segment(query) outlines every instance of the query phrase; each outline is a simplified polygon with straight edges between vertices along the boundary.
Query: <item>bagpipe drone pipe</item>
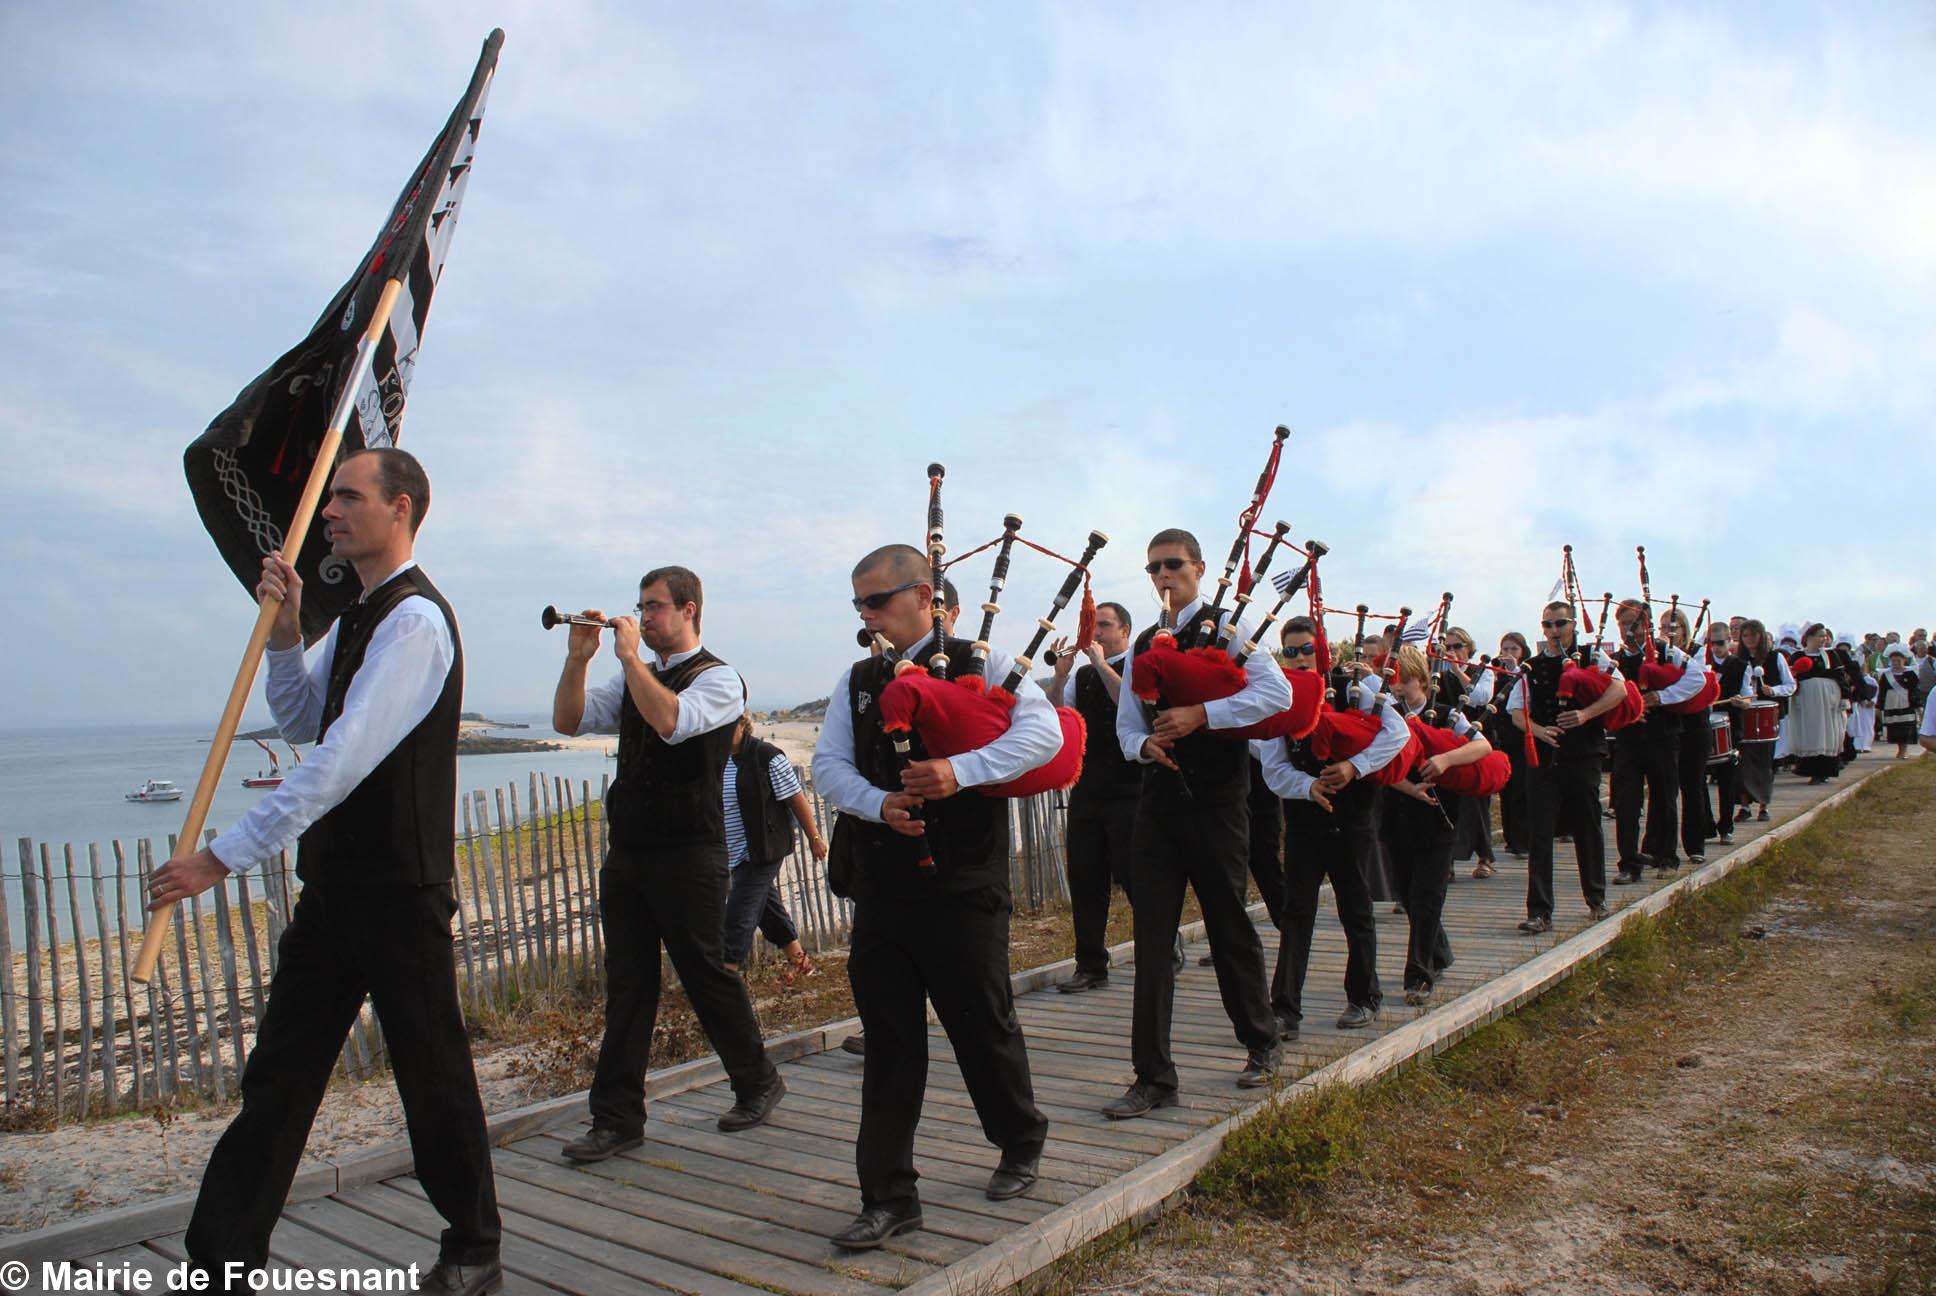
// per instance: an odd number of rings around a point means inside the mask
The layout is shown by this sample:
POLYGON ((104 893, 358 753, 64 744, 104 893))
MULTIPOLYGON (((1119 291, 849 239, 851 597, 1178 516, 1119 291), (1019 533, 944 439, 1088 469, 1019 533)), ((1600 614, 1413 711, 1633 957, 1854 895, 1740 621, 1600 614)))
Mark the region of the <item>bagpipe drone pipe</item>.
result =
MULTIPOLYGON (((924 668, 906 660, 895 665, 895 677, 883 690, 880 702, 881 727, 895 740, 897 752, 907 749, 904 763, 915 758, 910 739, 917 741, 926 759, 947 758, 986 746, 1008 731, 1020 688, 1046 635, 1054 628, 1054 619, 1082 586, 1084 594, 1080 635, 1085 642, 1093 634, 1094 610, 1087 591, 1088 567, 1109 537, 1092 531, 1081 560, 1070 561, 1071 569, 1029 646, 1001 685, 990 687, 985 674, 993 625, 1016 541, 1049 554, 1018 535, 1023 519, 1007 514, 998 552, 980 632, 967 662, 951 675, 944 646, 924 668)), ((1069 706, 1055 710, 1062 746, 1050 760, 1007 782, 977 786, 974 791, 984 796, 1011 798, 1067 789, 1080 777, 1087 730, 1079 713, 1069 706)), ((944 557, 940 484, 946 470, 938 463, 929 466, 928 550, 934 599, 936 644, 946 644, 946 623, 942 597, 944 557)))

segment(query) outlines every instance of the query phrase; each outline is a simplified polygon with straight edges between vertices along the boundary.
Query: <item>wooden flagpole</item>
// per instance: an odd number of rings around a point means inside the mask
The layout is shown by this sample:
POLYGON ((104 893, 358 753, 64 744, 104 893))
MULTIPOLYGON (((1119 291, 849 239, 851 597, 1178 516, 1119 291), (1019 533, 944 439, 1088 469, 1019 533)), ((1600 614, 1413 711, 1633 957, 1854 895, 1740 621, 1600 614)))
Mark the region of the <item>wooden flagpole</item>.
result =
MULTIPOLYGON (((386 282, 359 345, 356 361, 341 392, 284 539, 281 556, 293 566, 306 539, 341 445, 345 426, 401 290, 401 281, 394 277, 386 282)), ((178 839, 177 850, 189 855, 197 851, 210 809, 270 634, 282 606, 281 599, 269 598, 262 602, 178 839)), ((131 976, 136 983, 148 984, 173 919, 177 903, 170 902, 151 913, 131 976)))

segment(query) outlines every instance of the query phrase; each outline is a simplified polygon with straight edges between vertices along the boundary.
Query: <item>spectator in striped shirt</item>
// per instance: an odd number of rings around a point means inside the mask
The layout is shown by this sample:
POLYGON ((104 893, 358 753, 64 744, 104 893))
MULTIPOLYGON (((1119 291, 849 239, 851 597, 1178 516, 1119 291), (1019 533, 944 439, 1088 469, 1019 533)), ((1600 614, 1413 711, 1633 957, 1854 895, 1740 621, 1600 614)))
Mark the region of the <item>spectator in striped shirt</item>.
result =
POLYGON ((813 975, 817 969, 800 942, 798 930, 784 906, 778 886, 779 870, 794 846, 794 822, 803 830, 815 860, 825 861, 828 849, 815 824, 811 806, 792 763, 774 745, 752 736, 752 718, 743 712, 733 735, 732 754, 723 771, 722 788, 730 882, 724 922, 724 959, 728 970, 738 970, 750 954, 756 929, 792 962, 785 981, 813 975))

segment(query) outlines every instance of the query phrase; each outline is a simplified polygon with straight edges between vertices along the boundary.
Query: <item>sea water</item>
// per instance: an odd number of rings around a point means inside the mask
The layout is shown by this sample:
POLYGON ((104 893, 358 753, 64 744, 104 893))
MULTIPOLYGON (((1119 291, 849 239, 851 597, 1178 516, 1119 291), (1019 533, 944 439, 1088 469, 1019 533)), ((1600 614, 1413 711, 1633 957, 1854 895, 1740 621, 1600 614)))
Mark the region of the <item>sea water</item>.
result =
MULTIPOLYGON (((132 874, 137 839, 150 838, 158 861, 166 856, 168 835, 179 831, 208 753, 208 727, 183 724, 0 730, 0 871, 14 949, 23 945, 18 838, 32 839, 36 876, 40 843, 49 843, 56 880, 56 906, 63 934, 70 933, 61 846, 73 845, 78 876, 85 879, 88 843, 100 845, 104 874, 113 876, 112 840, 122 841, 132 874), (184 793, 179 802, 137 803, 123 799, 150 778, 173 781, 184 793)), ((520 812, 528 815, 529 775, 570 780, 575 803, 585 782, 596 797, 603 778, 614 771, 617 763, 605 754, 617 744, 615 737, 600 748, 460 756, 457 763, 460 795, 482 790, 494 816, 495 792, 516 785, 520 812)), ((238 739, 230 751, 206 825, 221 832, 270 792, 242 787, 242 778, 270 770, 269 757, 252 740, 238 739)), ((494 728, 477 731, 488 737, 554 739, 547 713, 491 715, 502 724, 528 724, 529 728, 494 728)), ((81 882, 82 931, 93 934, 91 885, 81 882)), ((285 743, 269 738, 286 774, 295 764, 285 743)), ((242 732, 269 727, 267 720, 248 720, 242 732)))

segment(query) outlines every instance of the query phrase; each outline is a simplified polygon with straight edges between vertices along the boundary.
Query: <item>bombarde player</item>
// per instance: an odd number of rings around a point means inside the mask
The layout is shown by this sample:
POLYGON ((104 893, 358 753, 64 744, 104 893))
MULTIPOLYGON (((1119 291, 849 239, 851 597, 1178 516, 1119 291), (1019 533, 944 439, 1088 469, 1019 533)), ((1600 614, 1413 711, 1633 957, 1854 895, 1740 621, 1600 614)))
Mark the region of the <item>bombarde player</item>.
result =
POLYGON ((591 1129, 562 1147, 564 1157, 580 1164, 600 1161, 643 1142, 645 1079, 661 992, 661 948, 671 960, 699 1022, 727 1072, 736 1101, 717 1121, 720 1131, 737 1132, 764 1123, 785 1092, 784 1081, 767 1056, 745 982, 725 966, 724 923, 729 887, 722 785, 737 723, 744 710, 745 685, 736 671, 700 645, 704 589, 699 577, 684 566, 662 566, 641 578, 636 616, 609 620, 619 672, 589 691, 585 679, 601 633, 595 626, 573 625, 554 699, 553 725, 561 734, 617 733, 619 763, 605 803, 610 846, 598 878, 606 977, 606 1023, 590 1093, 591 1129))

